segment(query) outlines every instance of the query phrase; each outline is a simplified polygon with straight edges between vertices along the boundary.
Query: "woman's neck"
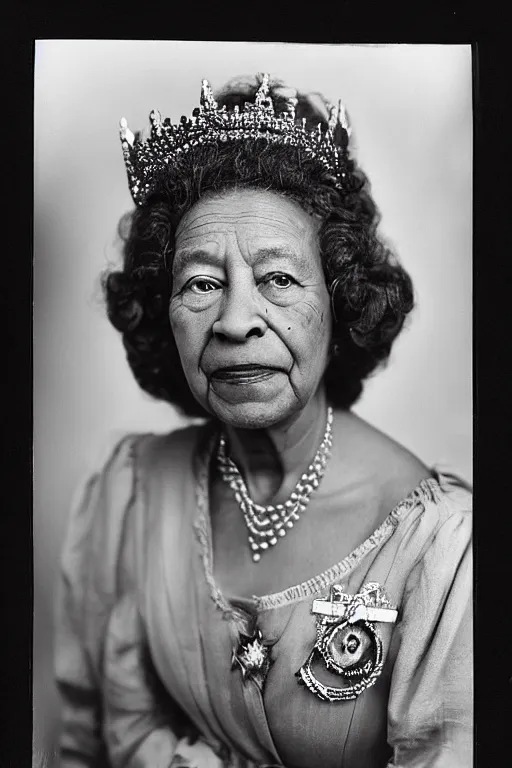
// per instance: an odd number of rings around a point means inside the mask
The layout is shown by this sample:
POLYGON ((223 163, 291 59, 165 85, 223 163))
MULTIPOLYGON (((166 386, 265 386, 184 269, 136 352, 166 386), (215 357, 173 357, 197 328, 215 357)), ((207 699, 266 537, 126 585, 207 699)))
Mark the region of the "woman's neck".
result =
POLYGON ((227 426, 226 431, 229 443, 229 454, 243 475, 250 494, 254 501, 265 504, 272 500, 279 502, 287 499, 297 482, 317 451, 325 433, 327 409, 324 389, 320 388, 316 394, 303 409, 285 422, 265 430, 239 429, 227 426))

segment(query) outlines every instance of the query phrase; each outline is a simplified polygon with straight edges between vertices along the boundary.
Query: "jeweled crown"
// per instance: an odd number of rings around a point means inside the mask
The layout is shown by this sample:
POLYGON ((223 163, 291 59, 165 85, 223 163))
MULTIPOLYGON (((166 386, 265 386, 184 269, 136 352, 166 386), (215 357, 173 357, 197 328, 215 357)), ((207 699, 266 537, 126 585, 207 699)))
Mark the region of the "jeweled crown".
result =
POLYGON ((265 74, 255 96, 255 103, 246 102, 243 110, 236 106, 229 112, 224 105, 220 109, 207 79, 202 81, 200 106, 193 110, 191 118, 182 117, 180 123, 172 125, 169 118, 162 120, 161 114, 156 110, 151 111, 149 136, 144 140, 129 129, 125 117, 120 120, 120 133, 123 153, 131 195, 136 205, 142 205, 156 188, 165 168, 171 169, 185 154, 197 146, 240 140, 266 139, 268 143, 294 146, 299 148, 309 157, 316 159, 330 174, 336 187, 343 189, 347 173, 347 148, 350 130, 344 109, 340 101, 337 106, 329 106, 329 117, 327 130, 320 121, 315 129, 309 130, 306 126, 306 119, 296 123, 295 108, 298 100, 292 97, 287 100, 286 109, 277 115, 270 92, 270 76, 265 74))

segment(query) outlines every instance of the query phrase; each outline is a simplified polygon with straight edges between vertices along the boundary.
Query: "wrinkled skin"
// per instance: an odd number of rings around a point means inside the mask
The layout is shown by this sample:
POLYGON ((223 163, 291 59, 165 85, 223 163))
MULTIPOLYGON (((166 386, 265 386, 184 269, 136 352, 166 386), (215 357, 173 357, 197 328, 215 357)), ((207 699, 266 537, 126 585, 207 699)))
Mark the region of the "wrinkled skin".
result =
POLYGON ((318 404, 313 404, 318 395, 328 359, 332 325, 329 295, 323 273, 318 242, 318 221, 294 202, 273 192, 241 189, 201 199, 184 217, 178 227, 173 268, 173 291, 170 304, 170 320, 187 380, 193 394, 205 409, 227 424, 237 428, 264 429, 299 419, 310 408, 318 416, 318 404), (253 367, 242 370, 241 365, 253 367))

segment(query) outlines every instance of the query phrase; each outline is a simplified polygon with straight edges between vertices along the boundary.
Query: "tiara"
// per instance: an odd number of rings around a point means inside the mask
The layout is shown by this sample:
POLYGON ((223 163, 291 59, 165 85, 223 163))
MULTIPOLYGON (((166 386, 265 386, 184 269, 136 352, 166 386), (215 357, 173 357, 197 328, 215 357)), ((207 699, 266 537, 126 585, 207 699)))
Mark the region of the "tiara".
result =
POLYGON ((335 187, 343 189, 346 183, 348 154, 347 148, 350 131, 345 111, 340 101, 336 107, 328 104, 329 116, 327 130, 319 123, 314 130, 307 129, 305 117, 300 123, 295 120, 296 98, 287 98, 285 110, 277 114, 270 93, 270 77, 265 74, 255 96, 255 103, 246 102, 243 110, 236 106, 229 112, 224 105, 220 110, 207 79, 202 81, 200 106, 194 109, 191 118, 183 116, 177 125, 172 125, 169 118, 162 120, 161 114, 156 110, 151 111, 149 134, 145 140, 130 130, 125 117, 120 120, 120 135, 130 192, 135 203, 141 206, 155 190, 165 170, 174 167, 188 152, 201 145, 213 145, 232 141, 265 139, 268 143, 297 147, 307 156, 316 160, 331 174, 335 187))

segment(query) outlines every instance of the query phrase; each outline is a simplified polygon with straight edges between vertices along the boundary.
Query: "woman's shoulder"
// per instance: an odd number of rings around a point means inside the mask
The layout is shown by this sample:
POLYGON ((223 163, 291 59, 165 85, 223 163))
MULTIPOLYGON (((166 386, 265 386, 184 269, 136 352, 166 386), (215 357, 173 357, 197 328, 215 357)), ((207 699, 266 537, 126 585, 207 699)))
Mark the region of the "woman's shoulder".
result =
POLYGON ((343 416, 343 426, 349 459, 364 478, 381 505, 381 520, 392 510, 401 509, 421 502, 424 507, 431 509, 433 515, 465 514, 471 511, 471 489, 468 483, 446 467, 430 467, 403 445, 353 413, 343 416))
POLYGON ((412 572, 419 566, 419 573, 440 572, 458 562, 470 550, 472 541, 472 492, 470 486, 460 477, 446 468, 440 469, 433 467, 428 477, 424 479, 399 503, 395 506, 391 514, 395 531, 391 545, 392 550, 398 547, 400 551, 400 559, 405 570, 412 572))
POLYGON ((208 430, 208 425, 202 422, 184 425, 166 432, 127 432, 111 434, 87 469, 86 473, 87 477, 100 477, 114 481, 119 474, 124 474, 126 469, 130 468, 135 471, 139 464, 145 464, 149 467, 160 459, 165 460, 172 452, 182 459, 193 454, 198 445, 202 443, 208 430))
POLYGON ((191 461, 197 446, 203 440, 206 424, 190 424, 165 433, 143 432, 129 432, 113 435, 104 444, 93 459, 84 470, 72 501, 71 525, 76 525, 77 519, 91 522, 94 516, 104 525, 112 525, 117 521, 121 526, 123 516, 136 500, 141 479, 155 477, 161 472, 179 472, 181 466, 191 461), (105 511, 100 515, 96 514, 98 509, 105 511))
POLYGON ((346 468, 345 475, 356 479, 364 487, 376 497, 380 496, 383 508, 391 509, 431 474, 429 468, 409 450, 352 412, 337 412, 335 419, 335 432, 333 442, 333 453, 336 452, 336 464, 346 468))
POLYGON ((97 575, 97 580, 105 584, 111 582, 114 565, 119 561, 122 549, 130 537, 126 534, 133 529, 133 520, 139 516, 132 514, 145 494, 140 489, 165 472, 179 474, 184 462, 191 462, 194 450, 205 431, 203 424, 192 424, 163 434, 135 432, 128 432, 111 438, 85 470, 77 486, 71 505, 62 555, 63 570, 69 575, 79 573, 81 568, 88 569, 87 562, 95 562, 102 573, 97 575))

